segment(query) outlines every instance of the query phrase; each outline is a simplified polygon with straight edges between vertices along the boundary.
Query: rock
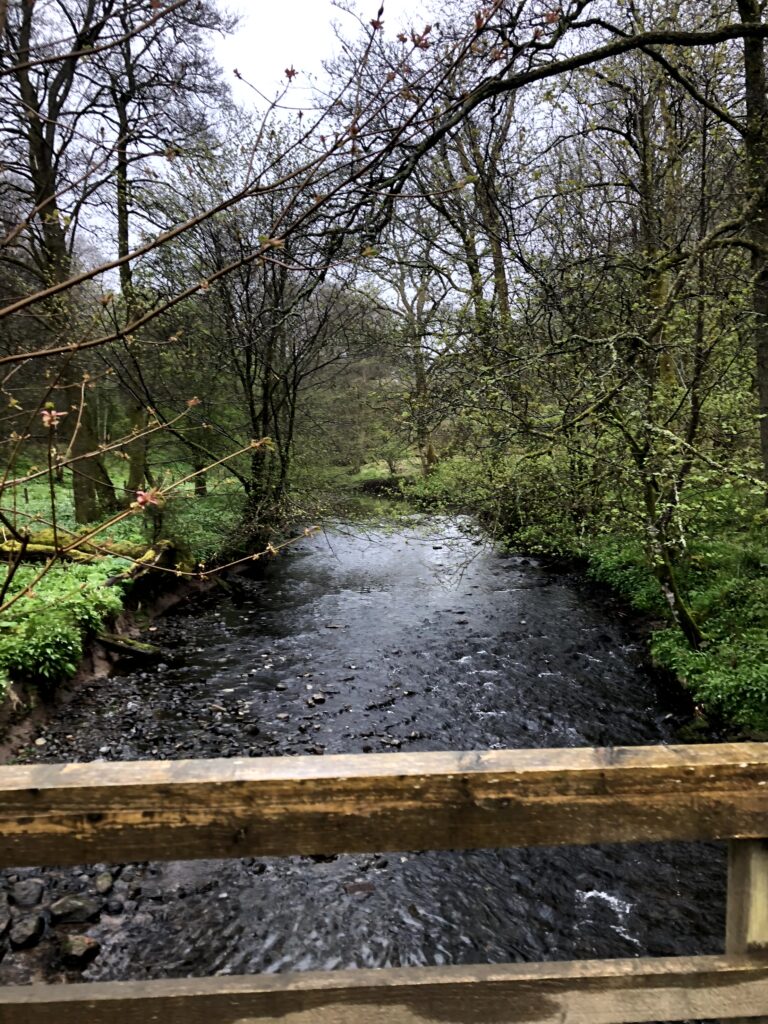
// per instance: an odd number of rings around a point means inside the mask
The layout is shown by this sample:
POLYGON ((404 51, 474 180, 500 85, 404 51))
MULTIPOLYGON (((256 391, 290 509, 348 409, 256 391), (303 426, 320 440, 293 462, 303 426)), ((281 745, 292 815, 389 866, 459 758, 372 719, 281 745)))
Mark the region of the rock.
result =
POLYGON ((113 885, 113 881, 112 874, 108 871, 103 871, 96 876, 95 881, 95 887, 97 892, 101 895, 106 895, 111 892, 113 885))
POLYGON ((321 704, 325 703, 326 699, 325 695, 321 693, 312 693, 312 698, 316 704, 321 704))
POLYGON ((165 895, 161 887, 154 883, 144 883, 140 889, 140 894, 144 899, 148 899, 154 901, 161 901, 165 895))
POLYGON ((43 737, 38 737, 35 741, 34 740, 35 746, 41 747, 46 745, 47 740, 43 737))
POLYGON ((102 901, 93 897, 71 894, 62 897, 50 906, 52 918, 55 923, 85 923, 97 919, 102 909, 102 901))
POLYGON ((106 904, 105 908, 108 914, 115 916, 118 916, 122 914, 124 909, 124 904, 120 899, 112 898, 106 904))
POLYGON ((366 882, 356 882, 343 885, 347 894, 370 894, 375 891, 375 887, 372 883, 366 882))
POLYGON ((41 880, 32 878, 17 882, 12 886, 11 893, 11 898, 16 905, 22 907, 31 907, 36 905, 41 902, 44 891, 44 884, 41 880))
POLYGON ((0 939, 3 936, 10 926, 11 918, 8 896, 6 892, 0 890, 0 939))
POLYGON ((100 952, 100 944, 90 936, 84 935, 71 934, 62 936, 60 940, 60 948, 62 960, 66 966, 79 969, 86 967, 100 952))
POLYGON ((45 925, 43 916, 39 914, 33 914, 20 917, 14 922, 10 932, 10 941, 12 948, 17 949, 30 948, 37 945, 44 933, 45 925))

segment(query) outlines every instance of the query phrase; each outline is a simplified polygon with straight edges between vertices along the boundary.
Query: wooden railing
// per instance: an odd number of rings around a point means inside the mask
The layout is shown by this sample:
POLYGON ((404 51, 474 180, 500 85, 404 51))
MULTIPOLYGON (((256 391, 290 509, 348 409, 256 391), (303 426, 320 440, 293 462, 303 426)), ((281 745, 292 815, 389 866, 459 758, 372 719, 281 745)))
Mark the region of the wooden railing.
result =
POLYGON ((552 963, 340 971, 259 976, 12 987, 0 988, 0 1024, 254 1024, 258 1021, 286 1024, 506 1024, 510 1022, 598 1024, 702 1018, 723 1020, 768 1018, 768 843, 768 743, 668 747, 432 753, 25 766, 0 769, 0 866, 76 865, 90 862, 449 849, 676 840, 730 839, 727 931, 724 955, 552 963))

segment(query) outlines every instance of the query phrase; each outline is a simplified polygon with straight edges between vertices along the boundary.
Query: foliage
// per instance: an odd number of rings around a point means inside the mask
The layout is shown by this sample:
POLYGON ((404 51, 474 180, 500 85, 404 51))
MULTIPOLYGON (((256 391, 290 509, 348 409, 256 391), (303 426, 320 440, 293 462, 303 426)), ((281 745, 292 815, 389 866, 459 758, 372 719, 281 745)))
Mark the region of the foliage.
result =
POLYGON ((248 540, 241 528, 244 500, 242 493, 221 490, 203 496, 183 495, 168 501, 164 509, 162 528, 163 536, 169 539, 180 554, 183 562, 191 566, 201 563, 212 564, 222 553, 234 551, 248 540))
MULTIPOLYGON (((73 674, 82 655, 85 638, 97 631, 110 616, 117 615, 122 608, 123 588, 119 581, 107 586, 107 581, 123 572, 126 563, 110 556, 93 565, 59 564, 36 584, 31 594, 21 597, 0 620, 0 689, 11 679, 24 679, 47 687, 73 674)), ((18 591, 31 584, 38 570, 33 566, 24 566, 13 580, 18 591)))
POLYGON ((658 617, 665 617, 668 612, 659 589, 658 584, 648 565, 642 545, 635 538, 618 535, 602 538, 588 548, 588 572, 592 578, 611 587, 636 609, 644 613, 658 617))
MULTIPOLYGON (((692 538, 681 575, 693 609, 706 638, 700 649, 692 649, 678 629, 666 626, 653 632, 650 651, 658 664, 678 675, 707 714, 731 725, 751 731, 768 732, 768 542, 760 525, 744 526, 739 519, 750 520, 749 514, 724 516, 720 491, 713 490, 710 503, 699 510, 708 527, 700 536, 692 538), (712 536, 713 520, 720 524, 712 536)), ((597 541, 589 550, 589 570, 593 577, 612 586, 637 609, 657 617, 670 617, 639 543, 631 538, 616 536, 597 541)))

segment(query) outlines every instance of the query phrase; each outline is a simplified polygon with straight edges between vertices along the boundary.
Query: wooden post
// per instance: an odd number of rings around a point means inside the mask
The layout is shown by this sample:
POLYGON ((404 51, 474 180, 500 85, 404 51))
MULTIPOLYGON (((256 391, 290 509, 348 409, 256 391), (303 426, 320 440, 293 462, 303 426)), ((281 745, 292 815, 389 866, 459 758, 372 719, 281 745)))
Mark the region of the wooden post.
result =
MULTIPOLYGON (((729 841, 726 940, 726 955, 768 952, 768 839, 751 840, 733 840, 729 841)), ((737 1024, 768 1024, 768 1016, 738 1018, 737 1024)))

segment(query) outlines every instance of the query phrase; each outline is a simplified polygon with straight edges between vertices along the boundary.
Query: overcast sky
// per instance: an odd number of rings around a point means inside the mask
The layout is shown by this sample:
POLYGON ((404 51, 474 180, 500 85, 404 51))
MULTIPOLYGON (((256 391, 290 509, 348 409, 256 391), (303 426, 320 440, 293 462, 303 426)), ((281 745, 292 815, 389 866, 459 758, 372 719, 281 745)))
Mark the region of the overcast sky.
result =
MULTIPOLYGON (((215 42, 215 53, 237 100, 244 102, 254 98, 253 92, 234 77, 233 69, 237 68, 246 79, 271 98, 285 82, 285 69, 293 65, 298 75, 293 79, 290 96, 300 103, 302 90, 309 82, 308 76, 322 73, 321 61, 333 55, 337 47, 333 26, 336 21, 347 36, 355 35, 356 24, 353 18, 343 12, 329 0, 225 0, 222 6, 241 16, 239 28, 233 36, 215 42)), ((420 0, 385 0, 384 32, 394 37, 403 22, 417 16, 422 5, 420 0)), ((376 16, 380 0, 357 0, 355 7, 366 24, 376 16)))

